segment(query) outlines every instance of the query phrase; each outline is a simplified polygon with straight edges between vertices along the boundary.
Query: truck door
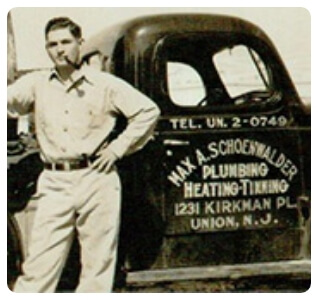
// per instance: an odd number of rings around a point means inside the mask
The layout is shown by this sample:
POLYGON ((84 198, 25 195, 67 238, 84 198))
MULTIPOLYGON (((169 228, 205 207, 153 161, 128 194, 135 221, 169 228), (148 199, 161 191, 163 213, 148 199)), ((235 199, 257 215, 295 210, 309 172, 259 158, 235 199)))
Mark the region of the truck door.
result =
POLYGON ((163 252, 155 267, 176 267, 181 266, 268 261, 297 258, 299 250, 299 239, 297 197, 303 193, 303 168, 299 154, 300 141, 296 122, 288 107, 290 93, 280 82, 280 66, 273 58, 269 47, 253 37, 198 34, 177 35, 162 39, 157 50, 157 64, 158 88, 161 96, 162 118, 158 125, 158 138, 163 148, 162 179, 163 200, 160 207, 165 225, 163 252))

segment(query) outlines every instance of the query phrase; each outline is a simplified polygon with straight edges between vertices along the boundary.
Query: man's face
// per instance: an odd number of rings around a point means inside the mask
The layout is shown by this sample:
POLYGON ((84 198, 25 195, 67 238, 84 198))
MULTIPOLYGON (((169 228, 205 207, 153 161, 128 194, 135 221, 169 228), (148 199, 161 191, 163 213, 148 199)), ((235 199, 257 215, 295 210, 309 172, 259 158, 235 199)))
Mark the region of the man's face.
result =
POLYGON ((77 63, 79 59, 80 52, 80 48, 81 40, 74 37, 71 33, 67 27, 62 29, 57 29, 49 32, 46 39, 46 49, 50 58, 57 67, 62 67, 69 66, 69 61, 73 63, 77 63))

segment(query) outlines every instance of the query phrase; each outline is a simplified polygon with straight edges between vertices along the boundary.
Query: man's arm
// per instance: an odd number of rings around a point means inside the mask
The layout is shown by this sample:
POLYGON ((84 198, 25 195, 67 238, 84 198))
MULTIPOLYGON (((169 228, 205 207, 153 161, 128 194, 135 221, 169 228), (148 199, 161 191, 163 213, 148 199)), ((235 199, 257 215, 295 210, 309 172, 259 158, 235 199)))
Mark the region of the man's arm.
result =
POLYGON ((34 87, 35 81, 35 77, 32 73, 24 76, 19 79, 14 83, 8 86, 7 91, 7 114, 8 118, 16 118, 20 115, 24 115, 29 113, 32 111, 35 97, 34 87))
POLYGON ((103 169, 106 173, 116 160, 121 158, 126 155, 130 154, 139 150, 148 142, 151 137, 160 113, 158 106, 146 96, 122 80, 118 79, 116 83, 115 88, 108 90, 108 97, 111 103, 112 109, 116 112, 122 114, 127 118, 128 122, 126 129, 114 140, 105 148, 99 152, 100 157, 92 166, 102 171, 103 169))

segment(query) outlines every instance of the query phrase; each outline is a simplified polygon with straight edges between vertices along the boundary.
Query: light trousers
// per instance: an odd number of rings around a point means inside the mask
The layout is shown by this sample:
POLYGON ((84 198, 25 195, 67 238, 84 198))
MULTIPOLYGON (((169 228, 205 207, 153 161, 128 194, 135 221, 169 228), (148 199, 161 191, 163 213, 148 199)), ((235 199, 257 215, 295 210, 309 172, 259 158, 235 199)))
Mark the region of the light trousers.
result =
POLYGON ((71 171, 54 171, 44 170, 40 176, 36 195, 39 199, 32 232, 29 253, 23 265, 23 273, 18 279, 14 287, 14 292, 54 292, 56 288, 68 255, 73 240, 75 229, 79 238, 82 270, 76 292, 89 292, 94 293, 111 292, 113 285, 117 252, 118 237, 120 218, 121 186, 117 171, 114 170, 107 174, 101 173, 86 167, 86 169, 71 171))

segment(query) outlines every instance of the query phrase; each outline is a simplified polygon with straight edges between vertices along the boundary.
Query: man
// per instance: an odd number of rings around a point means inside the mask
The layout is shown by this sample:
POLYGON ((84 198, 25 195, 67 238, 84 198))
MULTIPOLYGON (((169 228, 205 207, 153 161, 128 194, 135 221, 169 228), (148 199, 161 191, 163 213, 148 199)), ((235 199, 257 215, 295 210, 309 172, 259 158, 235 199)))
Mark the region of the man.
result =
POLYGON ((13 290, 17 292, 54 292, 65 263, 75 230, 77 231, 81 249, 81 259, 82 271, 76 292, 110 292, 112 288, 116 257, 120 210, 120 195, 121 187, 115 164, 118 159, 141 148, 149 140, 159 114, 159 109, 152 101, 125 82, 111 75, 80 66, 80 50, 82 42, 81 28, 68 18, 56 18, 49 21, 45 29, 46 49, 55 66, 51 71, 35 72, 25 76, 8 88, 8 115, 12 117, 29 113, 34 110, 37 136, 45 169, 39 177, 36 196, 39 200, 33 227, 29 254, 23 266, 23 274, 18 279, 13 290), (127 118, 127 127, 118 137, 111 141, 106 140, 115 125, 116 117, 121 114, 127 118))

